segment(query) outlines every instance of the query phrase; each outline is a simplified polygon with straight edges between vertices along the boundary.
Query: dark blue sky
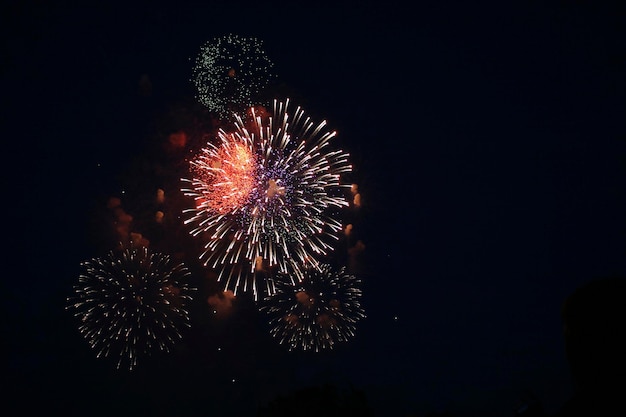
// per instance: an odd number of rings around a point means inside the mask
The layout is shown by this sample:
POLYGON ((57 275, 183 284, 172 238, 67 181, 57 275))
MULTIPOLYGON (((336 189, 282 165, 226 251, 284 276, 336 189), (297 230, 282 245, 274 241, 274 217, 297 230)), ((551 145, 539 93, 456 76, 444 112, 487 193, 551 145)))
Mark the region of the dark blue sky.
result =
POLYGON ((509 416, 526 389, 532 391, 552 412, 572 393, 561 337, 559 310, 563 299, 580 284, 604 275, 626 273, 626 99, 626 9, 606 2, 535 2, 515 4, 456 2, 394 6, 390 4, 280 7, 262 3, 252 6, 228 2, 67 7, 17 2, 3 7, 2 118, 6 137, 4 188, 9 266, 4 277, 8 291, 3 327, 16 392, 28 391, 56 415, 91 410, 178 409, 157 406, 164 396, 184 405, 182 415, 249 415, 257 404, 307 385, 330 381, 362 388, 379 415, 406 415, 447 410, 458 416, 509 416), (351 154, 363 200, 361 229, 367 262, 362 265, 366 318, 353 341, 334 352, 313 357, 286 354, 268 343, 256 312, 243 309, 237 316, 190 341, 180 363, 152 367, 137 376, 117 375, 92 358, 61 310, 81 260, 92 255, 94 203, 117 190, 116 177, 144 151, 147 137, 166 110, 192 95, 191 60, 205 41, 229 33, 261 38, 279 77, 313 114, 326 118, 339 132, 338 141, 351 154), (149 100, 137 94, 141 74, 149 75, 154 90, 149 100), (213 348, 224 342, 223 360, 213 348))

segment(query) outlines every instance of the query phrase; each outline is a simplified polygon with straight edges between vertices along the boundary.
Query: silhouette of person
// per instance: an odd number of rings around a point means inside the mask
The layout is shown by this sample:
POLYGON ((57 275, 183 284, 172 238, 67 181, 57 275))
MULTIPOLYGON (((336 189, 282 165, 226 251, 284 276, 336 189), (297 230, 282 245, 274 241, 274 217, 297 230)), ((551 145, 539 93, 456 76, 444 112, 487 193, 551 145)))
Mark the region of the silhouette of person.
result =
POLYGON ((608 277, 593 280, 578 288, 567 297, 562 307, 562 315, 566 354, 574 384, 574 394, 553 416, 558 417, 587 416, 597 417, 626 415, 626 277, 608 277))

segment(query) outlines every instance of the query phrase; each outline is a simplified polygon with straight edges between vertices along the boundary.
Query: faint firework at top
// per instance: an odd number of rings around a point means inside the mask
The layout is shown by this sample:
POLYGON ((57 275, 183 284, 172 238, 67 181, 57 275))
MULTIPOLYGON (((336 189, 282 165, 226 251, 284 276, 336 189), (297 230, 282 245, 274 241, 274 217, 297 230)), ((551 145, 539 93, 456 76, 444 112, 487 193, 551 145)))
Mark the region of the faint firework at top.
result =
POLYGON ((215 38, 207 42, 201 47, 194 64, 191 80, 196 88, 198 100, 210 110, 222 118, 226 118, 253 105, 265 104, 261 97, 264 90, 275 76, 272 71, 274 66, 273 62, 268 58, 264 50, 262 41, 253 37, 246 37, 231 34, 215 38))

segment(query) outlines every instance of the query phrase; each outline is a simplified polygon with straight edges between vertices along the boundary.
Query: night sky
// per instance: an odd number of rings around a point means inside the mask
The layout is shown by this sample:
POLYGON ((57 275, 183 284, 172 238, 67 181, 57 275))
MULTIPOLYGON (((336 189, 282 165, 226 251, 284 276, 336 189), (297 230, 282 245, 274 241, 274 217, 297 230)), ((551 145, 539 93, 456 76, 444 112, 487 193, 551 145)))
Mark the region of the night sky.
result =
POLYGON ((436 412, 459 416, 511 416, 524 400, 540 402, 547 414, 556 411, 573 393, 563 344, 560 311, 564 298, 582 284, 598 277, 626 274, 626 7, 618 2, 575 1, 547 2, 437 2, 400 6, 389 4, 282 6, 257 2, 254 6, 232 2, 158 2, 58 8, 46 2, 15 2, 2 6, 1 117, 5 139, 3 186, 5 241, 3 344, 7 349, 8 408, 20 415, 108 415, 253 416, 279 398, 293 398, 302 413, 311 408, 297 393, 326 386, 357 395, 375 416, 423 416, 436 412), (338 131, 337 144, 350 154, 362 201, 355 230, 365 247, 354 269, 363 282, 365 317, 354 338, 331 351, 317 354, 290 352, 271 338, 253 300, 242 295, 224 316, 210 316, 204 299, 198 299, 191 312, 194 326, 173 352, 151 358, 133 372, 115 370, 111 361, 95 358, 65 306, 83 261, 107 251, 106 200, 117 196, 136 219, 142 219, 140 192, 153 192, 155 167, 167 166, 158 141, 189 124, 198 108, 190 80, 193 60, 205 41, 231 33, 260 39, 275 67, 279 89, 338 131))

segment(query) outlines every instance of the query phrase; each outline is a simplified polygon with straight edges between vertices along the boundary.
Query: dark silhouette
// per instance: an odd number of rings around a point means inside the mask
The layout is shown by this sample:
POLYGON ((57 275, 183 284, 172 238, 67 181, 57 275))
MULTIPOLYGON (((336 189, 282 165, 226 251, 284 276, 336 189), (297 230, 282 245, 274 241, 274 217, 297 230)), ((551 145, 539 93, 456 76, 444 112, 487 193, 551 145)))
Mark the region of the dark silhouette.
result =
POLYGON ((519 400, 519 402, 515 408, 513 415, 515 417, 541 417, 545 416, 542 403, 531 390, 525 390, 519 400))
POLYGON ((553 417, 588 416, 596 417, 626 415, 625 399, 626 387, 626 279, 622 277, 611 277, 594 280, 577 289, 565 300, 562 310, 566 353, 573 379, 575 390, 574 394, 553 417))
POLYGON ((363 417, 374 416, 373 412, 367 403, 367 399, 364 392, 352 388, 345 390, 331 384, 326 384, 299 389, 286 396, 280 396, 258 410, 257 417, 305 416, 322 416, 335 417, 356 416, 363 417))

